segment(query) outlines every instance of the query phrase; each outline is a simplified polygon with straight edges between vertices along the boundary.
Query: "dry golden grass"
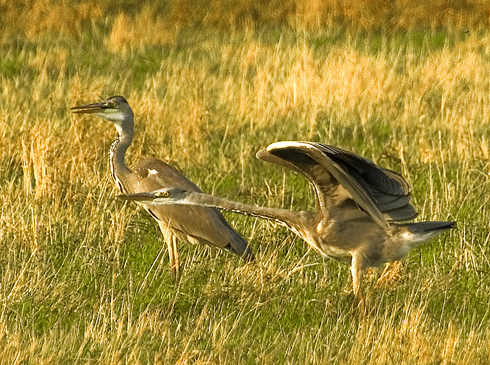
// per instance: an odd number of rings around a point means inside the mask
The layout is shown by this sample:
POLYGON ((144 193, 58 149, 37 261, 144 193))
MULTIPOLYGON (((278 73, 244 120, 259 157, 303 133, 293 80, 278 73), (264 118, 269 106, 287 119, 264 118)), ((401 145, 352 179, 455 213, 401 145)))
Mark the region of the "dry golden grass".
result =
POLYGON ((258 25, 287 26, 299 30, 306 30, 336 29, 346 27, 363 31, 385 31, 389 33, 427 27, 435 29, 439 27, 449 27, 453 29, 472 29, 489 26, 490 4, 484 0, 455 1, 431 1, 417 0, 395 1, 355 0, 278 0, 265 2, 257 0, 242 0, 231 5, 224 0, 203 1, 173 0, 165 3, 146 1, 139 3, 129 3, 111 0, 101 2, 77 0, 71 2, 55 0, 31 0, 20 2, 4 0, 0 2, 0 17, 2 33, 0 40, 5 44, 13 38, 26 38, 34 41, 42 37, 70 37, 79 39, 87 29, 106 25, 108 17, 112 18, 113 24, 112 30, 106 41, 112 52, 127 52, 128 48, 144 50, 147 45, 174 45, 178 30, 197 24, 207 27, 224 30, 235 29, 247 29, 258 25))
POLYGON ((112 52, 120 52, 125 55, 129 49, 138 49, 143 52, 146 47, 150 47, 156 45, 165 45, 170 46, 175 44, 177 34, 182 25, 169 23, 158 17, 158 9, 154 7, 152 8, 147 6, 142 9, 138 16, 132 19, 122 11, 115 18, 111 33, 105 41, 108 49, 112 52))
POLYGON ((221 2, 209 2, 209 13, 200 2, 172 1, 165 10, 148 1, 130 13, 113 2, 77 3, 32 1, 19 5, 0 1, 5 30, 0 53, 0 364, 123 364, 333 363, 344 364, 485 364, 489 362, 488 303, 490 299, 489 198, 489 33, 476 28, 489 22, 487 2, 452 3, 400 2, 325 2, 309 1, 263 3, 242 0, 233 10, 225 11, 221 2), (71 107, 115 94, 125 95, 136 117, 136 137, 127 157, 129 165, 151 155, 172 163, 206 191, 248 202, 292 209, 313 209, 313 195, 304 179, 254 159, 254 152, 277 140, 316 140, 358 152, 386 167, 401 171, 413 185, 413 199, 422 220, 459 220, 459 229, 413 252, 406 262, 366 275, 365 287, 370 307, 367 317, 353 311, 348 267, 319 257, 291 234, 271 224, 230 214, 229 222, 252 243, 258 262, 246 265, 223 252, 180 244, 184 273, 179 283, 169 277, 166 250, 152 224, 134 206, 117 203, 107 164, 108 150, 115 133, 110 123, 90 117, 73 117, 67 110, 71 107), (353 22, 338 41, 335 16, 353 22), (433 27, 426 32, 395 33, 421 24, 433 27), (389 34, 359 33, 359 29, 386 29, 389 34), (263 25, 289 24, 290 28, 261 29, 263 25), (375 21, 380 13, 392 19, 381 24, 375 21), (456 27, 473 27, 463 36, 456 27), (440 24, 454 29, 435 31, 440 24), (200 20, 203 27, 188 28, 200 20))

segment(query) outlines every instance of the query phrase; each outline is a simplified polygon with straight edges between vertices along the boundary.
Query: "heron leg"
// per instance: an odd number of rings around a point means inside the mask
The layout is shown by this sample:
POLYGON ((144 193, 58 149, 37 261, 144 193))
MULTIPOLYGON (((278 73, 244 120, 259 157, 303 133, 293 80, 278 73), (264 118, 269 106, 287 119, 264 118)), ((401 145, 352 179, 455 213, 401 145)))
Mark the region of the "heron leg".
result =
POLYGON ((177 240, 176 238, 173 234, 172 236, 165 240, 167 244, 169 257, 169 262, 171 274, 176 278, 178 278, 180 273, 180 264, 178 252, 177 247, 177 240))
POLYGON ((354 252, 352 256, 351 267, 351 272, 353 280, 353 290, 355 298, 358 302, 358 306, 362 312, 365 312, 365 302, 364 297, 362 293, 361 286, 362 277, 364 272, 362 254, 358 252, 354 252))
MULTIPOLYGON (((173 251, 173 267, 171 267, 172 272, 175 277, 178 278, 180 277, 180 260, 177 245, 177 239, 174 235, 172 241, 172 247, 171 251, 173 251)), ((169 251, 170 253, 170 249, 169 247, 169 251)))
POLYGON ((170 273, 176 278, 178 278, 180 274, 180 263, 178 251, 177 246, 177 238, 170 230, 168 226, 160 222, 159 223, 160 228, 164 236, 164 239, 167 245, 169 257, 170 273))

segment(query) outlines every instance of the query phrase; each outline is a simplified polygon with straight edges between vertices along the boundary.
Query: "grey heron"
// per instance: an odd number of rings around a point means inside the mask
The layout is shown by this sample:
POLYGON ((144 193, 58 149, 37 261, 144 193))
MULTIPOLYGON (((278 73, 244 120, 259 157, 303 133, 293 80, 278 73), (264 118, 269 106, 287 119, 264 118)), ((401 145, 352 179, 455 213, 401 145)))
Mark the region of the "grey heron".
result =
POLYGON ((367 268, 380 266, 385 263, 400 260, 407 256, 410 250, 449 229, 455 227, 455 222, 438 222, 404 223, 418 215, 410 202, 410 187, 403 177, 396 172, 379 167, 369 160, 363 157, 336 147, 309 142, 277 142, 256 153, 259 159, 287 167, 307 177, 315 192, 316 200, 316 212, 306 211, 293 212, 289 210, 252 206, 209 195, 188 191, 181 188, 173 187, 145 193, 119 195, 122 199, 138 201, 156 206, 175 205, 206 206, 273 220, 289 228, 322 255, 347 263, 351 268, 354 295, 363 303, 361 284, 363 274, 367 268))
MULTIPOLYGON (((153 158, 146 159, 137 164, 132 171, 125 165, 125 154, 133 139, 133 112, 125 98, 121 96, 113 96, 101 102, 73 107, 71 111, 78 114, 89 113, 113 123, 118 133, 118 137, 113 143, 110 149, 109 162, 112 176, 121 193, 125 194, 146 192, 168 187, 177 187, 192 192, 202 192, 199 188, 182 174, 171 166, 160 160, 153 158)), ((254 260, 254 256, 246 241, 235 231, 231 227, 217 209, 198 206, 191 207, 173 206, 152 206, 144 203, 140 203, 157 222, 168 246, 170 266, 172 271, 175 275, 179 274, 180 264, 177 247, 177 240, 203 244, 223 249, 238 255, 248 261, 254 260)))

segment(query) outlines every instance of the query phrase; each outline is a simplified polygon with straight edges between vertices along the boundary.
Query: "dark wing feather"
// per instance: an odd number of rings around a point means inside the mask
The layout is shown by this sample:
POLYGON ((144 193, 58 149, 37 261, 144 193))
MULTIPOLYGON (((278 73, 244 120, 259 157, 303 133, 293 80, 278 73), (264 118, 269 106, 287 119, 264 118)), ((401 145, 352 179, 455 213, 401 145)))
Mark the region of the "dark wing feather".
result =
POLYGON ((345 204, 345 199, 351 199, 366 212, 379 224, 384 227, 388 226, 386 220, 396 220, 413 218, 415 211, 409 203, 409 186, 403 178, 393 171, 379 168, 371 161, 363 157, 336 147, 308 142, 278 142, 257 153, 258 158, 287 167, 307 177, 315 189, 318 205, 323 215, 328 214, 333 207, 350 206, 345 204))
POLYGON ((372 199, 376 206, 384 215, 388 221, 396 221, 407 220, 415 218, 417 213, 410 203, 410 187, 403 177, 397 173, 391 170, 379 167, 371 161, 363 157, 348 151, 343 150, 337 147, 323 145, 316 143, 308 143, 317 147, 340 166, 360 184, 365 190, 368 196, 372 199))
MULTIPOLYGON (((165 223, 176 233, 179 239, 185 239, 189 236, 203 243, 231 251, 247 259, 253 259, 253 254, 247 246, 247 242, 237 233, 236 233, 217 209, 197 206, 155 206, 143 205, 145 209, 150 211, 154 218, 165 223)), ((138 164, 134 169, 134 173, 138 176, 138 190, 131 193, 147 192, 169 187, 174 187, 193 192, 202 192, 198 187, 173 167, 158 159, 146 159, 138 164)))
POLYGON ((277 146, 277 142, 266 149, 258 151, 256 155, 258 159, 276 164, 290 169, 306 177, 311 183, 316 195, 317 207, 321 214, 326 215, 334 204, 330 199, 337 187, 338 183, 328 170, 319 164, 304 151, 296 145, 294 146, 277 146), (274 149, 270 147, 275 145, 274 149))

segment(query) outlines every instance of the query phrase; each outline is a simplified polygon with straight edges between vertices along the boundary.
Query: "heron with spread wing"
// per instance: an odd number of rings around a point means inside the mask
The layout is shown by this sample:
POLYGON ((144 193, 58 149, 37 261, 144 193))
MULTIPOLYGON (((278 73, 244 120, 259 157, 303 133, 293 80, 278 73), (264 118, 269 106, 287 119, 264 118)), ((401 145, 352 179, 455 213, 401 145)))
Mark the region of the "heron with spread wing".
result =
MULTIPOLYGON (((113 96, 101 102, 71 108, 72 112, 80 114, 89 113, 113 123, 118 133, 118 137, 113 143, 110 150, 109 163, 113 179, 121 192, 125 194, 148 192, 163 188, 176 187, 189 192, 201 193, 200 189, 182 174, 171 166, 160 160, 152 158, 143 160, 131 170, 125 165, 125 154, 133 139, 133 112, 125 98, 121 96, 113 96)), ((168 247, 171 271, 175 275, 179 274, 180 263, 177 248, 177 240, 203 244, 226 250, 240 256, 248 261, 254 260, 254 256, 246 241, 235 231, 231 227, 217 209, 199 206, 186 207, 178 206, 156 206, 139 202, 158 223, 168 247)))
POLYGON ((119 195, 122 199, 138 201, 160 207, 167 205, 183 205, 213 207, 225 210, 273 220, 289 228, 321 254, 349 264, 351 268, 354 295, 362 301, 361 282, 363 274, 367 268, 380 266, 385 263, 403 259, 411 249, 456 226, 456 222, 437 222, 403 223, 416 217, 417 213, 410 203, 410 187, 401 175, 393 171, 379 167, 369 160, 356 154, 331 146, 308 142, 277 142, 258 152, 257 157, 262 160, 284 166, 305 176, 310 182, 315 192, 316 200, 316 212, 306 211, 294 212, 282 209, 252 206, 176 187, 166 188, 151 192, 119 195))

